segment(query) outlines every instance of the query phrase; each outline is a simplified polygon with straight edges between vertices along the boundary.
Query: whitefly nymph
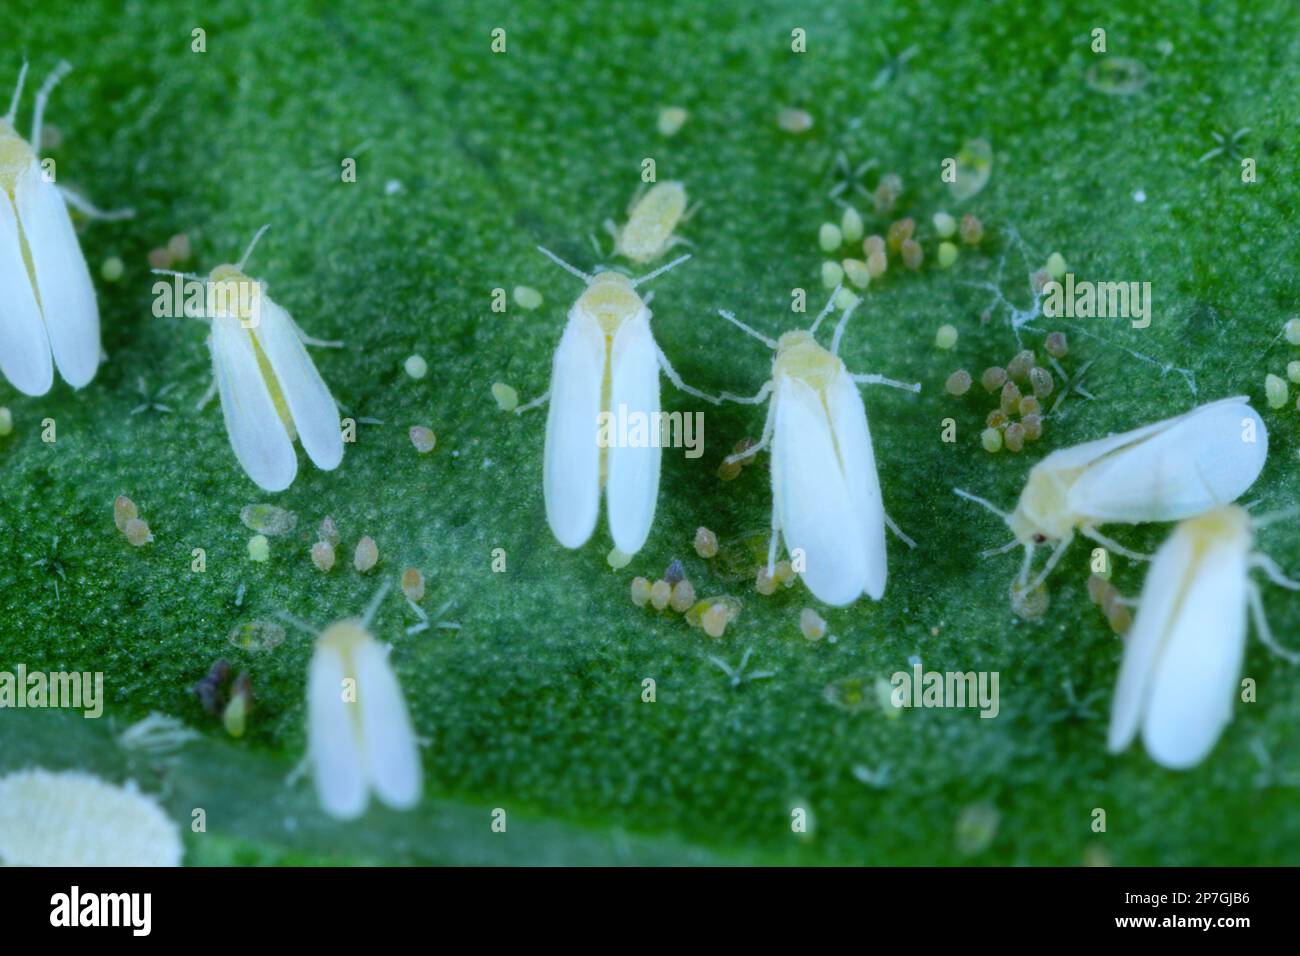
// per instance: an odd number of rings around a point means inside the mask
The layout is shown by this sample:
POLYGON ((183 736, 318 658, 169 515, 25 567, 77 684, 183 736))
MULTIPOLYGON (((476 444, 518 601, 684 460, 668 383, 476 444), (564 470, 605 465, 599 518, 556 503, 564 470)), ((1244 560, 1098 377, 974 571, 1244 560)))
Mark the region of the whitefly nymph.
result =
POLYGON ((605 229, 614 238, 614 253, 639 264, 646 264, 659 258, 672 248, 688 241, 674 234, 677 225, 689 218, 687 193, 683 184, 677 181, 665 181, 656 184, 642 194, 638 194, 629 205, 627 222, 620 228, 611 220, 606 220, 605 229))

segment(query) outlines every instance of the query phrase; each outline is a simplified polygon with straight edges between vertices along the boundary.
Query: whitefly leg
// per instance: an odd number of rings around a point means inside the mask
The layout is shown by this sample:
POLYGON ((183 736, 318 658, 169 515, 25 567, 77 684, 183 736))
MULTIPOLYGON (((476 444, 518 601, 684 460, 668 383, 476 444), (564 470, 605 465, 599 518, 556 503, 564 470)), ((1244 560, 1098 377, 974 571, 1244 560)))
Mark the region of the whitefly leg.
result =
POLYGON ((1024 589, 1026 593, 1034 591, 1041 586, 1057 565, 1073 540, 1073 533, 1061 540, 1056 546, 1043 568, 1031 584, 1024 589))
POLYGON ((59 187, 59 191, 66 203, 74 208, 89 218, 104 221, 118 221, 132 218, 135 214, 134 209, 129 207, 117 210, 101 210, 79 194, 64 187, 59 187))
POLYGON ((1259 589, 1253 581, 1247 581, 1247 594, 1252 613, 1261 642, 1274 653, 1293 664, 1300 663, 1300 653, 1286 649, 1279 644, 1274 637, 1268 623, 1259 589))
POLYGON ((767 575, 769 579, 774 577, 778 543, 779 527, 779 517, 778 504, 774 494, 772 508, 771 533, 768 552, 767 575))
POLYGON ((543 405, 549 400, 550 394, 549 389, 538 397, 522 405, 517 406, 514 411, 516 415, 521 415, 528 411, 543 405))
POLYGON ((769 408, 762 435, 759 442, 741 452, 732 455, 724 459, 724 463, 731 464, 748 459, 769 446, 774 431, 775 403, 772 403, 769 408))
POLYGON ((1258 552, 1252 555, 1251 562, 1252 566, 1261 569, 1275 585, 1292 590, 1300 590, 1300 582, 1286 576, 1274 560, 1265 554, 1258 552))
POLYGON ((1114 552, 1132 560, 1145 561, 1151 561, 1154 556, 1130 550, 1114 540, 1104 535, 1088 524, 1080 528, 1082 534, 1114 552))
POLYGON ((656 350, 661 369, 674 386, 686 393, 718 406, 723 400, 719 397, 711 395, 687 385, 675 371, 660 347, 656 343, 656 350))
POLYGON ((910 548, 916 548, 916 542, 905 533, 901 529, 891 517, 886 513, 884 513, 884 520, 887 527, 892 532, 910 548))
POLYGON ((214 374, 207 389, 197 404, 196 409, 201 411, 215 396, 217 392, 218 385, 214 374))
POLYGON ((851 378, 855 383, 862 384, 884 385, 915 393, 919 393, 921 389, 920 383, 907 383, 876 374, 852 374, 851 378))

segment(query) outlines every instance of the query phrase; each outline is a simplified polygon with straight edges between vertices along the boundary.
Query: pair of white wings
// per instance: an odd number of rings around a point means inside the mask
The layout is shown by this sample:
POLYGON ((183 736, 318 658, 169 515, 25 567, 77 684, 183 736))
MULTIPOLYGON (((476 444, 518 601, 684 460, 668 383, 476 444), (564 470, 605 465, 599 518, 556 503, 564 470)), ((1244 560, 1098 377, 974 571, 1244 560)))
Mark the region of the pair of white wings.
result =
POLYGON ((101 353, 99 316, 92 282, 63 199, 54 183, 47 182, 35 160, 18 177, 12 198, 0 189, 0 370, 13 386, 26 395, 42 395, 51 388, 55 364, 63 378, 76 389, 88 384, 96 372, 101 353), (34 287, 23 253, 24 238, 35 279, 34 287))
POLYGON ((1126 432, 1051 453, 1035 468, 1064 472, 1084 469, 1068 490, 1067 505, 1070 512, 1098 522, 1128 523, 1179 520, 1236 500, 1258 478, 1267 457, 1268 441, 1267 429, 1244 395, 1202 405, 1180 416, 1126 432))
POLYGON ((372 788, 382 802, 399 810, 416 805, 422 793, 422 774, 418 750, 401 690, 381 646, 370 637, 355 644, 351 655, 352 673, 348 673, 342 653, 322 648, 313 655, 308 674, 309 751, 318 794, 325 812, 342 819, 354 818, 364 811, 372 788), (344 678, 356 678, 355 701, 345 702, 343 697, 344 678))
POLYGON ((836 607, 851 603, 864 593, 879 601, 888 578, 883 505, 866 413, 856 386, 846 374, 838 374, 823 394, 796 378, 782 377, 776 385, 772 459, 772 482, 776 519, 789 553, 801 548, 806 566, 802 578, 816 598, 836 607))
POLYGON ((1249 535, 1213 539, 1209 547, 1199 549, 1191 535, 1179 526, 1156 553, 1144 586, 1139 609, 1128 637, 1113 704, 1108 747, 1115 753, 1126 748, 1140 729, 1147 750, 1158 763, 1177 770, 1198 764, 1210 751, 1231 717, 1246 641, 1249 535))
POLYGON ((254 338, 268 361, 305 451, 319 468, 332 471, 341 461, 343 450, 338 413, 334 400, 305 348, 299 330, 287 312, 262 294, 259 322, 246 330, 238 318, 227 314, 213 316, 209 343, 227 432, 237 458, 252 481, 270 492, 286 489, 296 476, 297 458, 290 435, 278 413, 254 347, 254 338))
POLYGON ((544 493, 548 522, 558 541, 567 548, 578 548, 590 538, 598 519, 601 484, 601 453, 605 453, 607 513, 613 544, 626 555, 636 554, 644 544, 651 527, 657 503, 661 458, 659 444, 630 448, 615 441, 603 450, 598 443, 599 413, 625 407, 631 413, 644 413, 651 428, 657 428, 660 406, 658 349, 650 329, 650 311, 644 308, 619 326, 607 353, 606 338, 597 321, 575 308, 571 312, 554 356, 544 458, 544 493), (607 366, 609 379, 608 406, 603 399, 607 366))

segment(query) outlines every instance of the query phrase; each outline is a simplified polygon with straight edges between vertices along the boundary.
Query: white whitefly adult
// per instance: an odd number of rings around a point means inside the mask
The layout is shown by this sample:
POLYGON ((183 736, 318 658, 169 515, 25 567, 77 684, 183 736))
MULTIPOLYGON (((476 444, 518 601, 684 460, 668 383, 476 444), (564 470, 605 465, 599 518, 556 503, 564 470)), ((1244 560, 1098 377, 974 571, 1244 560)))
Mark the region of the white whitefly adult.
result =
POLYGON ((841 289, 837 284, 827 304, 808 330, 789 331, 774 341, 724 311, 719 314, 773 350, 772 377, 753 397, 741 397, 723 393, 723 399, 757 405, 771 397, 760 442, 726 459, 729 464, 746 459, 771 445, 773 513, 767 576, 773 575, 779 536, 783 539, 795 569, 814 596, 830 605, 845 606, 864 594, 879 601, 887 582, 886 526, 909 545, 913 544, 885 513, 866 412, 857 385, 879 383, 919 393, 920 384, 906 384, 875 374, 851 374, 838 354, 846 324, 860 300, 855 300, 842 312, 828 351, 814 339, 819 325, 832 309, 841 289))
POLYGON ((660 407, 659 375, 661 371, 682 391, 715 404, 720 400, 688 386, 678 376, 651 334, 649 302, 637 293, 637 287, 691 258, 681 257, 636 280, 610 270, 588 276, 544 249, 539 250, 587 286, 570 310, 566 327, 554 354, 550 388, 542 397, 514 409, 518 415, 550 399, 544 454, 543 488, 548 522, 557 540, 567 548, 579 548, 590 538, 597 522, 603 486, 611 535, 617 549, 627 556, 637 554, 648 537, 657 505, 662 447, 659 439, 660 407), (602 440, 601 421, 611 423, 623 414, 645 426, 645 441, 619 440, 602 440))
POLYGON ((107 214, 56 183, 54 174, 39 159, 44 111, 53 89, 72 67, 62 61, 36 94, 31 140, 24 140, 14 127, 28 66, 24 62, 8 112, 0 120, 0 372, 17 390, 33 397, 46 393, 52 385, 54 367, 73 388, 82 388, 94 378, 101 356, 99 313, 91 277, 68 212, 67 202, 93 218, 111 219, 132 216, 130 209, 107 214))
POLYGON ((1002 553, 1021 545, 1025 558, 1018 581, 1024 593, 1036 589, 1056 566, 1077 532, 1122 555, 1142 561, 1150 557, 1133 552, 1096 530, 1098 525, 1173 521, 1192 517, 1234 501, 1251 486, 1261 472, 1268 453, 1268 429, 1243 395, 1204 404, 1176 417, 1053 452, 1034 466, 1014 512, 1008 514, 984 499, 955 488, 955 493, 996 513, 1008 523, 1015 540, 982 556, 1002 553), (1029 582, 1034 550, 1049 541, 1056 542, 1051 556, 1034 580, 1029 582))
MULTIPOLYGON (((341 344, 309 338, 286 311, 267 295, 263 283, 244 274, 245 265, 267 227, 263 225, 237 263, 216 266, 206 280, 205 315, 212 325, 208 342, 213 365, 214 383, 199 404, 200 409, 218 391, 227 432, 235 456, 252 481, 267 491, 280 491, 290 486, 297 474, 297 457, 292 443, 298 439, 309 457, 321 470, 333 470, 342 462, 343 446, 337 404, 304 346, 337 347, 341 344)), ((165 270, 154 270, 162 274, 179 275, 165 270)))
POLYGON ((363 618, 339 621, 326 628, 317 638, 308 673, 307 702, 308 754, 320 803, 326 813, 340 819, 353 819, 365 812, 371 792, 383 803, 395 809, 409 809, 419 802, 422 792, 422 772, 418 747, 402 691, 388 659, 389 650, 368 633, 373 616, 388 586, 381 588, 363 618))
POLYGON ((1254 523, 1244 509, 1231 504, 1179 523, 1155 554, 1146 578, 1137 613, 1128 635, 1112 707, 1108 746, 1113 753, 1125 749, 1140 732, 1149 756, 1165 767, 1185 770, 1207 757, 1232 717, 1244 657, 1249 607, 1262 642, 1294 664, 1300 656, 1277 645, 1265 618, 1258 588, 1248 575, 1252 567, 1262 569, 1275 584, 1300 591, 1300 583, 1286 578, 1270 558, 1254 549, 1254 528, 1269 519, 1254 523))

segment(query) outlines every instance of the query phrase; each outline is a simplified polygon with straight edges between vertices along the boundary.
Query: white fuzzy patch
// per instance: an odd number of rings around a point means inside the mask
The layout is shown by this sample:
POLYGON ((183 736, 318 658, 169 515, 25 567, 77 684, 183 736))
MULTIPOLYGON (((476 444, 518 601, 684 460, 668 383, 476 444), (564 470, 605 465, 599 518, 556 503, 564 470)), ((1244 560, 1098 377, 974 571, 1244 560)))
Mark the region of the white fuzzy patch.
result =
POLYGON ((177 866, 181 863, 182 847, 179 828, 152 798, 137 791, 130 781, 124 788, 79 771, 54 772, 33 768, 0 778, 0 862, 12 865, 81 866, 177 866))

